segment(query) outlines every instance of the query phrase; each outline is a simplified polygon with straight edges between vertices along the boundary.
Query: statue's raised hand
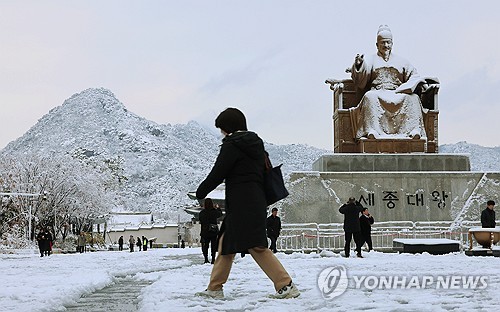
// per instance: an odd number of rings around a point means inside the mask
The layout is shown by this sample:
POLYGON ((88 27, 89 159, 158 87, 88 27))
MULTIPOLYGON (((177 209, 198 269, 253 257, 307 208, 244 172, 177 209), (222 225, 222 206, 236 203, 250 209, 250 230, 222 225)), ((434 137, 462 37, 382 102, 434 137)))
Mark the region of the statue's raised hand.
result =
POLYGON ((357 70, 358 69, 359 69, 363 63, 364 61, 364 55, 362 54, 357 54, 355 58, 354 64, 357 70))

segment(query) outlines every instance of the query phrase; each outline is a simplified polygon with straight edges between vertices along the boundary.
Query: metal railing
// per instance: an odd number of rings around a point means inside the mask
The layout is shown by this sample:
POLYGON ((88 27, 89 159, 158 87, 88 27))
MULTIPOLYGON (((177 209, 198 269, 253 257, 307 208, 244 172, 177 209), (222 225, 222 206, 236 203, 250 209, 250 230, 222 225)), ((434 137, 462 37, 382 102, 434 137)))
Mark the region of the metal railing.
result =
MULTIPOLYGON (((374 249, 383 251, 386 250, 392 250, 394 238, 444 238, 459 241, 462 249, 468 245, 468 230, 473 227, 481 227, 480 222, 464 221, 457 226, 454 221, 388 221, 384 222, 376 222, 372 227, 371 235, 374 249)), ((277 247, 280 251, 297 252, 306 252, 326 250, 339 251, 344 249, 344 232, 342 223, 330 223, 326 224, 310 223, 299 223, 295 224, 283 224, 280 236, 277 241, 277 247)), ((354 248, 354 242, 352 242, 350 247, 354 248)))

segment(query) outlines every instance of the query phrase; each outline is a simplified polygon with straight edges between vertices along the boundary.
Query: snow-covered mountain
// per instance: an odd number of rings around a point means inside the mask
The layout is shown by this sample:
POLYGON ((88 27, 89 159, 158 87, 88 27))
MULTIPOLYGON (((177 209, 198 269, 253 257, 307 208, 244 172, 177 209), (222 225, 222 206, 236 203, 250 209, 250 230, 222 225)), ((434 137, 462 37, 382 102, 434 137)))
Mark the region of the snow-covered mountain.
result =
POLYGON ((453 144, 439 145, 439 153, 461 153, 470 154, 470 158, 471 168, 472 171, 500 171, 500 146, 494 147, 485 147, 463 141, 453 144))
MULTIPOLYGON (((44 116, 23 136, 8 144, 2 152, 11 154, 22 153, 38 153, 42 154, 83 152, 84 156, 102 161, 121 158, 122 173, 127 179, 122 200, 123 209, 137 211, 152 211, 171 221, 177 221, 179 213, 182 219, 189 219, 188 215, 181 209, 194 203, 187 196, 188 191, 193 191, 208 173, 217 155, 220 140, 215 134, 194 121, 181 125, 159 124, 145 119, 129 111, 109 90, 92 88, 74 95, 44 116)), ((309 170, 314 160, 327 151, 304 145, 275 145, 266 143, 266 147, 274 164, 284 163, 282 170, 286 174, 292 171, 309 170)))

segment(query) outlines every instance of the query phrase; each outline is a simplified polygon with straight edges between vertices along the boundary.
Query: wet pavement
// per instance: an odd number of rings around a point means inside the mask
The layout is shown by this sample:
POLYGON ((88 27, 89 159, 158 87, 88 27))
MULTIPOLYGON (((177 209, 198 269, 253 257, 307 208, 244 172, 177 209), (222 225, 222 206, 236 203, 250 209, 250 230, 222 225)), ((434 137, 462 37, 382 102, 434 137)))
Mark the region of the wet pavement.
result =
POLYGON ((151 284, 152 282, 143 280, 139 281, 132 277, 116 278, 115 282, 95 292, 80 298, 74 305, 66 306, 67 311, 80 312, 87 311, 103 312, 128 311, 137 311, 138 309, 139 297, 143 288, 151 284))
MULTIPOLYGON (((124 276, 116 276, 113 283, 105 287, 94 292, 81 297, 75 304, 65 306, 67 311, 76 312, 123 312, 138 311, 142 289, 154 282, 136 278, 135 274, 124 276)), ((200 259, 199 255, 186 255, 175 257, 179 260, 190 260, 190 265, 203 263, 200 259)), ((141 271, 141 273, 149 273, 165 271, 186 266, 179 266, 177 267, 170 267, 164 270, 149 270, 141 271)), ((172 260, 171 255, 167 260, 172 260)))

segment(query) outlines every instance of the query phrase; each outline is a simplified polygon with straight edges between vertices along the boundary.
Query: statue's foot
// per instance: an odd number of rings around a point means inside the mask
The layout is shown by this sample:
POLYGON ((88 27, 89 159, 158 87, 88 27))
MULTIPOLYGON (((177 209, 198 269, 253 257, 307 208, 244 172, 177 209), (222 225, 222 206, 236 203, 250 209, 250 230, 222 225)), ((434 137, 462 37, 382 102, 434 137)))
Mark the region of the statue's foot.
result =
POLYGON ((375 139, 376 138, 374 134, 373 133, 369 133, 367 136, 368 139, 375 139))

